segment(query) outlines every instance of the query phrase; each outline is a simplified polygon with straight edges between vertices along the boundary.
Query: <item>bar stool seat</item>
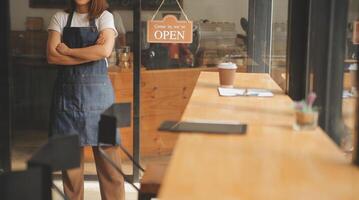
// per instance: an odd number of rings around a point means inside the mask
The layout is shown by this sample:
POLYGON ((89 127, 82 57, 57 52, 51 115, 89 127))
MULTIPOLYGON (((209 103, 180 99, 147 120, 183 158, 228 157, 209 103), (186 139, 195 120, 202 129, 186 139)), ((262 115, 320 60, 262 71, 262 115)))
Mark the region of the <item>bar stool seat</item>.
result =
POLYGON ((148 164, 146 168, 146 170, 140 182, 141 185, 139 195, 139 200, 149 200, 153 198, 157 197, 162 181, 164 177, 166 168, 167 168, 167 164, 161 164, 155 163, 157 164, 148 164))

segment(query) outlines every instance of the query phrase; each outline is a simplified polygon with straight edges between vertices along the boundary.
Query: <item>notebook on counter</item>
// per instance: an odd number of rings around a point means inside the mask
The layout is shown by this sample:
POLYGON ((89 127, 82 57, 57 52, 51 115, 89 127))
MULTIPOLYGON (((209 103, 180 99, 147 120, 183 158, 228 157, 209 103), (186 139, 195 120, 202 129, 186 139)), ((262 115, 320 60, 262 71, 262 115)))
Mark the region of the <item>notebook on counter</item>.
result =
POLYGON ((175 121, 167 121, 163 122, 158 130, 160 131, 179 132, 205 133, 214 134, 245 134, 247 129, 247 125, 245 124, 226 122, 216 122, 208 121, 198 122, 192 121, 194 122, 179 121, 181 122, 175 121))
POLYGON ((263 89, 255 89, 237 88, 225 88, 219 87, 218 90, 220 96, 228 97, 241 96, 248 96, 267 97, 273 97, 274 95, 271 91, 263 89))

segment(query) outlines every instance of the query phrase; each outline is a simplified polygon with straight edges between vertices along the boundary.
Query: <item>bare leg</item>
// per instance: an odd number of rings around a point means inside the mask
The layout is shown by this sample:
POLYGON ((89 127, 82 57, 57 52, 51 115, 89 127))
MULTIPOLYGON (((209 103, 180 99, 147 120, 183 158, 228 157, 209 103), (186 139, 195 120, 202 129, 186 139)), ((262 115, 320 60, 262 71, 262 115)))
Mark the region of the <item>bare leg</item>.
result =
MULTIPOLYGON (((125 200, 124 179, 121 174, 120 174, 104 159, 100 155, 98 147, 93 147, 93 149, 96 165, 97 172, 99 180, 102 200, 125 200)), ((111 159, 121 168, 120 148, 117 146, 111 146, 107 147, 101 147, 111 159)))
POLYGON ((82 147, 80 150, 81 155, 80 158, 80 166, 79 168, 63 171, 62 172, 63 186, 65 194, 69 197, 70 200, 83 200, 84 198, 84 174, 83 176, 84 168, 84 151, 82 147))

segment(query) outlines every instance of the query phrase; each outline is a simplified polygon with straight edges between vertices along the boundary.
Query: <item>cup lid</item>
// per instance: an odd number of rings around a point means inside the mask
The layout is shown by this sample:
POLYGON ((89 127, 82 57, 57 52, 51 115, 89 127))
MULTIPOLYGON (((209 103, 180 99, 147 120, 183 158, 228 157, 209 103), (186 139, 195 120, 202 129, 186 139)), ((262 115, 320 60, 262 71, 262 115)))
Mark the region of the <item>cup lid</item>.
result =
POLYGON ((218 66, 218 68, 225 69, 237 69, 237 65, 235 63, 229 62, 227 63, 220 63, 218 66))

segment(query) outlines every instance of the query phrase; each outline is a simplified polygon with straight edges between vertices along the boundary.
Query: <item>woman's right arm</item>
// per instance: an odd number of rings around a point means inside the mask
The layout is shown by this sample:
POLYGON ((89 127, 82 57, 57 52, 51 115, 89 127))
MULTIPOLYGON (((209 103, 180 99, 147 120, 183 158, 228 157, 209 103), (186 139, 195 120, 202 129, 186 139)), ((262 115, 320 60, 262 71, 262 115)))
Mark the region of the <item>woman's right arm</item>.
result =
POLYGON ((81 64, 86 63, 91 61, 89 60, 87 60, 63 55, 58 52, 56 48, 61 42, 61 37, 60 33, 56 31, 50 30, 49 32, 47 46, 47 60, 49 64, 64 65, 68 65, 68 66, 81 64))

